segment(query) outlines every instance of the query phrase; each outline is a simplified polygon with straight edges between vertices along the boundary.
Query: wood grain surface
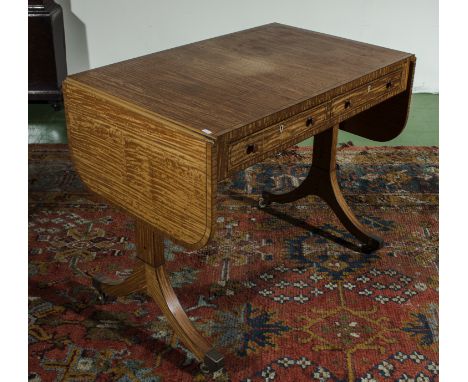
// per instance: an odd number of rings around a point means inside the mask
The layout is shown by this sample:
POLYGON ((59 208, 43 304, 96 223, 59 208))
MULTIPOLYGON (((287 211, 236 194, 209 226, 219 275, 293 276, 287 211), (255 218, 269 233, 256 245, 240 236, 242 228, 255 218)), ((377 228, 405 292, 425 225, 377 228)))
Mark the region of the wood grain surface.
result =
POLYGON ((312 135, 326 122, 329 116, 327 104, 323 104, 304 113, 297 115, 250 135, 233 142, 229 146, 228 157, 229 155, 228 170, 230 174, 255 162, 257 162, 266 154, 270 154, 275 151, 285 148, 291 145, 297 137, 301 136, 305 133, 312 135), (252 146, 254 150, 248 150, 252 146))
POLYGON ((187 248, 198 248, 206 244, 212 233, 217 182, 287 147, 335 126, 377 140, 392 138, 404 128, 407 116, 415 58, 410 54, 279 24, 271 24, 110 65, 71 76, 63 83, 70 145, 79 173, 90 188, 187 248))
POLYGON ((383 239, 376 235, 360 222, 354 214, 344 198, 339 186, 336 173, 336 155, 339 124, 314 136, 312 164, 308 174, 299 186, 292 190, 281 194, 276 194, 266 191, 262 192, 262 205, 266 207, 273 203, 289 203, 305 197, 309 195, 316 195, 323 199, 330 207, 346 229, 362 242, 361 250, 368 251, 372 251, 382 247, 383 243, 383 239))
POLYGON ((75 165, 84 182, 89 188, 113 203, 189 248, 202 247, 210 237, 213 223, 213 201, 216 189, 215 166, 216 156, 213 145, 202 136, 195 136, 168 122, 149 115, 145 115, 125 104, 117 102, 110 97, 69 79, 64 84, 65 102, 69 142, 75 165))
POLYGON ((135 229, 135 239, 137 250, 137 257, 145 263, 155 267, 165 264, 165 260, 163 255, 164 251, 164 241, 161 232, 156 231, 153 227, 137 219, 135 229))
POLYGON ((164 252, 164 236, 157 230, 143 221, 137 220, 136 229, 136 243, 138 262, 133 274, 119 283, 106 283, 93 278, 93 284, 101 294, 104 301, 108 297, 121 297, 139 291, 144 291, 154 299, 176 334, 199 360, 210 363, 216 369, 222 367, 223 357, 213 349, 208 340, 195 328, 182 307, 171 285, 170 279, 166 268, 164 252), (210 358, 212 354, 216 355, 216 363, 210 358))
POLYGON ((145 264, 147 287, 147 293, 154 299, 178 337, 182 340, 187 347, 199 360, 203 360, 205 355, 211 348, 210 344, 198 331, 194 326, 183 309, 171 285, 169 277, 164 266, 153 267, 145 264))
POLYGON ((338 128, 379 140, 390 139, 403 130, 407 117, 416 57, 410 54, 278 24, 264 26, 176 48, 92 70, 69 77, 63 85, 70 148, 78 172, 89 188, 137 218, 136 235, 138 258, 143 262, 127 280, 117 285, 95 282, 101 292, 118 295, 145 289, 158 304, 171 326, 192 353, 214 371, 222 367, 223 358, 194 327, 177 299, 166 271, 164 257, 164 237, 190 248, 202 248, 213 234, 217 182, 231 174, 308 137, 315 135, 312 165, 308 176, 296 189, 280 195, 263 192, 264 207, 272 202, 285 203, 313 194, 325 200, 346 228, 370 250, 381 248, 383 241, 360 223, 344 200, 337 181, 335 159, 338 128))
POLYGON ((342 95, 334 98, 331 102, 330 108, 331 118, 339 117, 345 120, 349 113, 355 112, 355 108, 377 99, 379 100, 386 96, 392 96, 405 89, 402 79, 402 70, 398 70, 387 75, 377 79, 342 95))
MULTIPOLYGON (((247 127, 229 132, 218 138, 217 143, 218 147, 218 180, 222 180, 238 171, 265 159, 275 153, 334 126, 377 105, 384 103, 401 93, 407 91, 411 92, 412 83, 408 81, 410 64, 413 60, 407 60, 382 71, 383 74, 376 78, 372 76, 366 76, 359 81, 346 84, 325 95, 320 96, 316 100, 322 100, 320 104, 303 112, 277 122, 270 126, 244 136, 247 127), (248 150, 248 146, 253 146, 255 150, 248 150), (313 123, 308 123, 309 118, 313 119, 313 123), (236 140, 238 135, 243 137, 236 140)), ((396 115, 404 114, 408 111, 409 97, 406 101, 394 105, 392 111, 387 107, 385 114, 392 113, 396 115)), ((391 126, 387 124, 381 133, 381 136, 395 136, 394 131, 401 132, 406 121, 400 126, 391 126)), ((376 136, 376 131, 365 130, 361 125, 362 136, 376 136)))
POLYGON ((93 279, 93 285, 102 295, 104 301, 106 296, 118 297, 123 297, 136 292, 146 292, 146 284, 145 264, 141 262, 138 262, 131 275, 122 282, 110 283, 106 283, 96 279, 93 279))
POLYGON ((270 24, 171 49, 80 73, 72 76, 76 80, 167 118, 197 132, 212 131, 206 135, 217 137, 234 130, 246 128, 245 135, 310 108, 335 95, 332 90, 351 83, 352 87, 376 78, 392 70, 412 55, 402 52, 297 28, 279 24, 270 24))
POLYGON ((171 284, 166 268, 164 253, 164 236, 152 227, 141 221, 137 221, 136 230, 137 239, 136 244, 138 257, 145 262, 144 269, 146 282, 147 292, 155 301, 162 311, 171 326, 177 335, 194 355, 200 360, 204 359, 205 355, 211 348, 210 344, 193 325, 181 305, 171 284))
POLYGON ((414 56, 409 63, 407 72, 403 73, 404 85, 404 91, 373 107, 362 110, 351 118, 348 118, 340 123, 340 129, 353 133, 372 140, 383 142, 388 141, 396 137, 402 132, 406 125, 408 119, 416 61, 414 56))

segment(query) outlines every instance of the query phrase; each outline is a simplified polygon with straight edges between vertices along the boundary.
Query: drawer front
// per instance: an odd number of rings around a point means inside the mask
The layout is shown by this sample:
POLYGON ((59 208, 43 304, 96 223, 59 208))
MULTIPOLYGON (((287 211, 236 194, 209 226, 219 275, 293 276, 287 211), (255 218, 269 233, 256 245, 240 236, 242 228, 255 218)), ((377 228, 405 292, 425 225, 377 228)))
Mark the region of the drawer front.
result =
POLYGON ((264 129, 250 136, 241 139, 232 143, 229 148, 229 169, 250 161, 266 153, 281 149, 289 144, 293 144, 296 138, 308 132, 312 135, 314 134, 314 129, 327 121, 327 105, 324 104, 319 106, 264 129))
POLYGON ((234 167, 255 157, 259 154, 264 152, 263 147, 263 136, 259 134, 257 134, 244 138, 232 144, 229 149, 229 168, 234 167))
POLYGON ((228 144, 227 172, 233 171, 246 167, 264 159, 267 155, 284 149, 323 130, 327 124, 333 124, 338 123, 376 104, 405 90, 408 66, 401 66, 399 69, 333 98, 313 108, 277 123, 255 133, 228 144))
POLYGON ((400 70, 389 74, 361 87, 352 90, 347 93, 333 99, 331 103, 331 116, 333 117, 345 115, 354 111, 360 106, 366 103, 374 101, 391 93, 396 93, 403 90, 403 80, 402 71, 400 70))
MULTIPOLYGON (((296 137, 308 131, 313 131, 315 127, 322 125, 323 123, 327 121, 327 105, 323 104, 309 111, 302 113, 283 122, 279 126, 283 125, 283 131, 281 137, 284 142, 292 140, 296 137)), ((268 146, 268 143, 265 143, 265 146, 268 146)))

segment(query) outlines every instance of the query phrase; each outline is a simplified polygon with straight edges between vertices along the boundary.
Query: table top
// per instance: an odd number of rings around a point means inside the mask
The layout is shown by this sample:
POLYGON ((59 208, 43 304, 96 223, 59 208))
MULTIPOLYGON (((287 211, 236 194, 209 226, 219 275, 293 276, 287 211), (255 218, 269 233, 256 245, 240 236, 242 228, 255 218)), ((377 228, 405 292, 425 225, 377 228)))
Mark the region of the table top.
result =
POLYGON ((181 125, 214 138, 257 120, 307 100, 412 56, 412 54, 280 24, 274 23, 198 42, 113 64, 73 75, 73 79, 181 125))

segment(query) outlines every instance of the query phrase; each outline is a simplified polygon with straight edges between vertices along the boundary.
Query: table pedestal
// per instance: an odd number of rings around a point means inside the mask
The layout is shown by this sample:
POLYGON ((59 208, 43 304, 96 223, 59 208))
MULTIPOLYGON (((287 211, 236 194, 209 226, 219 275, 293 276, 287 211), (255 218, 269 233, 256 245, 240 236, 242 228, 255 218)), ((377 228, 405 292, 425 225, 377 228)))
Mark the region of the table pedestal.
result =
POLYGON ((337 180, 336 171, 336 150, 339 125, 335 125, 334 127, 318 134, 314 136, 313 154, 312 163, 309 173, 305 180, 295 189, 289 192, 281 194, 274 194, 267 191, 263 192, 258 205, 262 208, 268 206, 272 203, 289 203, 310 195, 315 195, 321 197, 331 208, 347 230, 363 243, 362 250, 366 252, 378 249, 383 246, 383 240, 373 233, 360 223, 346 202, 342 194, 337 180))
POLYGON ((139 259, 139 263, 131 276, 117 284, 104 283, 94 279, 92 284, 100 293, 101 298, 125 296, 138 291, 144 291, 154 299, 177 335, 197 358, 203 362, 201 366, 201 370, 215 373, 221 370, 224 364, 224 357, 216 350, 210 344, 192 324, 182 307, 171 285, 166 269, 164 254, 164 240, 161 234, 145 223, 137 220, 136 229, 136 235, 137 255, 139 259))

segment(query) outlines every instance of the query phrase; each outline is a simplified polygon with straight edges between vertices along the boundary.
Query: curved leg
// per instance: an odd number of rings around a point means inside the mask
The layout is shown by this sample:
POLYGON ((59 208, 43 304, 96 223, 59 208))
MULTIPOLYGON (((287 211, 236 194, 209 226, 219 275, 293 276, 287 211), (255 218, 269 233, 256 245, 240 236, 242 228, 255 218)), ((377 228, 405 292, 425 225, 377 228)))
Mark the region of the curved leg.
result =
POLYGON ((108 296, 114 297, 118 297, 125 296, 132 293, 140 291, 146 290, 146 284, 145 271, 144 264, 140 263, 134 271, 131 276, 119 283, 105 283, 93 278, 93 286, 97 289, 100 294, 100 299, 103 300, 108 296))
POLYGON ((215 376, 220 373, 224 365, 224 359, 197 330, 189 319, 182 307, 171 285, 170 280, 167 274, 164 256, 164 244, 163 237, 150 226, 137 220, 136 231, 137 257, 141 260, 132 275, 122 282, 113 284, 101 282, 93 278, 93 285, 100 292, 102 301, 106 296, 123 296, 138 291, 144 290, 150 295, 160 308, 174 331, 192 353, 203 363, 202 371, 214 373, 215 376))
POLYGON ((293 202, 302 198, 306 196, 310 195, 310 188, 311 188, 309 175, 298 187, 290 191, 285 193, 279 194, 272 193, 268 191, 262 191, 262 199, 260 203, 263 203, 262 207, 270 205, 273 202, 281 204, 293 202))
POLYGON ((223 356, 213 348, 209 343, 198 331, 191 322, 182 307, 171 285, 165 269, 165 265, 161 265, 156 268, 146 264, 145 269, 148 293, 155 301, 162 311, 173 329, 187 347, 199 360, 203 360, 205 366, 209 371, 214 372, 222 369, 223 365, 223 356))
POLYGON ((338 184, 335 170, 330 175, 328 181, 324 182, 324 184, 318 191, 316 195, 320 197, 329 205, 345 228, 365 245, 362 248, 363 251, 371 251, 379 249, 383 246, 383 239, 373 233, 369 230, 361 223, 359 221, 346 202, 338 184))
POLYGON ((330 206, 345 228, 364 244, 363 250, 368 251, 375 250, 383 246, 383 240, 373 233, 360 223, 346 202, 341 192, 336 175, 336 151, 337 137, 339 125, 335 125, 334 127, 314 136, 313 156, 311 168, 307 177, 296 189, 283 194, 275 194, 265 191, 262 194, 262 198, 259 203, 260 207, 266 207, 273 202, 278 203, 286 203, 295 201, 309 195, 316 195, 320 197, 330 206))
POLYGON ((210 344, 197 330, 189 319, 182 307, 171 285, 165 266, 163 237, 150 226, 143 222, 137 221, 136 230, 136 240, 138 256, 144 263, 144 273, 146 281, 147 292, 154 300, 160 308, 175 332, 188 348, 198 359, 202 361, 205 369, 216 374, 223 368, 224 360, 223 356, 213 348, 210 344))

